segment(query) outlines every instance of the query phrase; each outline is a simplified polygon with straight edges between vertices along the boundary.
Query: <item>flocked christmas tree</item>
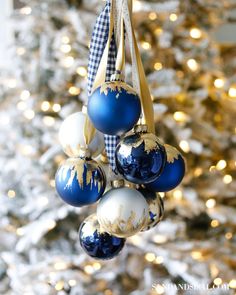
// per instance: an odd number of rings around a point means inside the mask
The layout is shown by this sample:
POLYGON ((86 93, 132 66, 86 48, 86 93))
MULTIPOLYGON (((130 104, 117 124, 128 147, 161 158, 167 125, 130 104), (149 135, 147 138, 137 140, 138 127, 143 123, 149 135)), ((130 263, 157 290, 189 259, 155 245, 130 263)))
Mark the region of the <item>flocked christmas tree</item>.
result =
MULTIPOLYGON (((187 161, 187 173, 182 186, 162 196, 165 202, 165 219, 154 229, 128 239, 127 246, 120 256, 108 263, 92 260, 82 250, 78 241, 78 229, 84 218, 95 211, 95 206, 76 209, 63 203, 56 194, 54 177, 58 164, 65 158, 58 143, 57 134, 62 121, 66 116, 80 109, 87 98, 86 83, 89 43, 95 18, 104 3, 100 1, 24 1, 25 6, 12 16, 16 42, 12 46, 12 71, 1 77, 1 107, 0 111, 1 121, 1 209, 0 233, 1 237, 0 290, 1 294, 95 294, 165 294, 162 283, 177 283, 220 285, 226 283, 233 289, 225 291, 230 295, 236 287, 235 274, 235 180, 235 108, 236 87, 235 64, 231 62, 233 51, 223 49, 224 61, 220 56, 220 49, 208 33, 227 18, 227 9, 234 5, 228 1, 214 2, 210 1, 134 1, 134 20, 144 64, 154 102, 157 135, 167 142, 180 147, 187 161)), ((166 294, 178 294, 176 290, 168 290, 166 294)))

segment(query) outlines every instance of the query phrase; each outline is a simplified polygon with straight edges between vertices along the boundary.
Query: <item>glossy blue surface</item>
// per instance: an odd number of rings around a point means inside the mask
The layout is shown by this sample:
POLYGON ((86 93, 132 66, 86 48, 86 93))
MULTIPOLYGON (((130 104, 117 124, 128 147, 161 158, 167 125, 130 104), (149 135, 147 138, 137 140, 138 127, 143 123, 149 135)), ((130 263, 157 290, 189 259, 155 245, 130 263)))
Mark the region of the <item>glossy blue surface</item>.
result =
POLYGON ((104 93, 100 93, 100 86, 90 97, 88 103, 88 114, 95 128, 105 134, 114 135, 120 135, 132 129, 139 119, 141 112, 141 107, 140 100, 138 96, 127 92, 125 89, 121 88, 121 91, 114 90, 108 89, 107 95, 104 93))
POLYGON ((121 175, 122 174, 125 179, 131 182, 138 184, 143 184, 148 183, 154 180, 159 176, 163 169, 166 161, 166 154, 165 149, 155 138, 157 137, 150 138, 150 134, 146 133, 142 134, 138 133, 126 137, 121 141, 117 147, 116 152, 116 163, 117 169, 121 175), (154 148, 148 149, 144 145, 148 143, 154 148), (138 141, 141 143, 137 146, 138 141))
POLYGON ((175 159, 173 163, 170 163, 166 162, 166 164, 162 173, 155 181, 146 185, 146 187, 154 191, 159 192, 166 192, 171 190, 177 187, 181 182, 185 174, 185 164, 184 160, 180 154, 179 153, 178 159, 175 159))
POLYGON ((87 223, 91 221, 87 218, 82 224, 79 231, 79 237, 81 246, 86 253, 91 257, 98 259, 106 260, 111 259, 118 255, 123 248, 125 244, 125 239, 116 237, 109 234, 105 232, 100 232, 98 223, 95 227, 93 223, 89 224, 89 231, 87 228, 87 223))
POLYGON ((164 203, 162 199, 157 193, 146 188, 141 187, 138 190, 145 198, 149 206, 149 221, 144 231, 148 230, 156 226, 162 219, 164 215, 164 203))
POLYGON ((62 200, 72 206, 79 207, 91 204, 96 202, 102 195, 105 189, 106 183, 105 176, 103 171, 101 167, 94 161, 91 160, 81 161, 79 165, 82 165, 82 184, 79 183, 76 170, 73 164, 69 165, 67 164, 60 166, 56 174, 55 180, 56 184, 56 189, 58 193, 62 200), (92 175, 91 179, 87 180, 88 173, 92 175))

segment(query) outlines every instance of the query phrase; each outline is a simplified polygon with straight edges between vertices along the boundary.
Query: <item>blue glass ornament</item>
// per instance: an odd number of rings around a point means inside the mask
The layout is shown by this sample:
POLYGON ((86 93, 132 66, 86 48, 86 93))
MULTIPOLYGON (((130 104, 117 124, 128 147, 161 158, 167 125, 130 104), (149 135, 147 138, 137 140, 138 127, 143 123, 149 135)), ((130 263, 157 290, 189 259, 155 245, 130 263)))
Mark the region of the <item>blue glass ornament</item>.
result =
POLYGON ((167 161, 163 171, 161 175, 154 181, 145 186, 153 191, 160 192, 166 192, 172 190, 178 186, 181 182, 185 174, 185 163, 183 158, 179 152, 178 150, 171 146, 166 144, 165 147, 167 154, 167 161))
POLYGON ((142 231, 146 231, 151 229, 157 225, 163 218, 164 214, 164 204, 163 200, 159 194, 146 188, 141 187, 138 190, 145 198, 148 204, 149 208, 149 217, 148 221, 144 227, 143 227, 142 231))
POLYGON ((102 195, 105 189, 106 184, 105 175, 102 169, 97 162, 90 159, 80 158, 70 158, 63 164, 59 168, 56 174, 55 180, 56 184, 56 189, 58 193, 62 200, 69 204, 73 206, 78 207, 91 204, 96 202, 102 195))
POLYGON ((141 112, 141 105, 140 100, 136 92, 130 86, 125 83, 121 81, 112 81, 104 84, 100 87, 96 89, 90 97, 88 103, 88 114, 95 128, 105 134, 112 135, 120 135, 132 129, 139 119, 141 112))
POLYGON ((91 257, 98 259, 106 260, 111 259, 117 256, 123 248, 126 240, 123 238, 119 238, 111 235, 103 231, 100 226, 98 222, 97 218, 95 214, 88 217, 82 224, 79 231, 79 238, 81 246, 86 253, 91 257))
POLYGON ((116 149, 116 164, 118 172, 127 180, 133 183, 140 184, 145 184, 151 182, 157 178, 161 173, 164 167, 166 160, 166 154, 164 146, 161 144, 159 139, 153 134, 147 132, 147 125, 139 125, 135 127, 135 134, 127 136, 122 140, 121 140, 116 149))

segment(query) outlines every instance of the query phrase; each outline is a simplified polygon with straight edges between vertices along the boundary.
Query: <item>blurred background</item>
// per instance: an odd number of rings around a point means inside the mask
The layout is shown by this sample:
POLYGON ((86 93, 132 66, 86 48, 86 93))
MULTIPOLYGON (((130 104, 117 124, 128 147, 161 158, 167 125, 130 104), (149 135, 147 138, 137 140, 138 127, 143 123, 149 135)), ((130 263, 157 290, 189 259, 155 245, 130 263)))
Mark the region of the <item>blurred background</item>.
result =
MULTIPOLYGON (((128 239, 128 245, 119 257, 109 262, 95 261, 88 257, 81 249, 78 242, 78 229, 83 219, 96 210, 93 206, 80 209, 75 209, 63 203, 56 194, 54 177, 57 167, 65 157, 58 143, 57 133, 62 120, 72 113, 79 110, 87 99, 86 85, 89 44, 94 23, 105 2, 100 0, 26 0, 22 1, 2 0, 0 6, 0 161, 1 168, 0 197, 0 294, 39 295, 59 294, 98 295, 193 294, 189 291, 165 290, 161 284, 208 284, 215 289, 210 294, 236 294, 236 179, 236 4, 235 0, 200 0, 134 1, 134 22, 142 56, 154 103, 157 135, 168 143, 178 147, 186 158, 188 171, 181 186, 167 194, 162 194, 165 204, 165 218, 156 228, 128 239), (227 290, 219 287, 226 284, 227 290)), ((194 294, 208 294, 205 289, 194 294)))

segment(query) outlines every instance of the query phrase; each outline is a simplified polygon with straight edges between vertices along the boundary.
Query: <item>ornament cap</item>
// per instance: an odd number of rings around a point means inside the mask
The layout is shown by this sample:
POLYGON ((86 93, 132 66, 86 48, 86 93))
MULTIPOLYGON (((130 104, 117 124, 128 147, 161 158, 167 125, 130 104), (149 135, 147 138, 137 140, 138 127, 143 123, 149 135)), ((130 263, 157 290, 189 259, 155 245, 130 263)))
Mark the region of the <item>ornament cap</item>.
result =
POLYGON ((134 132, 137 133, 147 133, 148 131, 148 126, 145 124, 138 124, 140 125, 136 125, 134 128, 134 132))
POLYGON ((78 157, 83 159, 87 159, 89 158, 90 160, 91 156, 91 152, 88 150, 90 149, 84 148, 83 147, 79 149, 78 153, 78 157))
POLYGON ((111 182, 112 188, 119 188, 124 187, 125 183, 123 179, 116 179, 118 180, 114 180, 111 182))
POLYGON ((121 71, 116 70, 114 74, 111 75, 110 81, 124 81, 124 77, 121 72, 121 71))

